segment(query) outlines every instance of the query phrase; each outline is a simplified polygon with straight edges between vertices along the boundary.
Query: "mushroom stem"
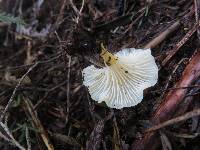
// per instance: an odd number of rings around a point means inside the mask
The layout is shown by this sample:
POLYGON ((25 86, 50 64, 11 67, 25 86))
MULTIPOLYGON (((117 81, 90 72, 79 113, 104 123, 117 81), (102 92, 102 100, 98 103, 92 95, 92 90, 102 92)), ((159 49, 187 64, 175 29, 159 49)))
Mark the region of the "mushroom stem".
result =
POLYGON ((102 42, 101 44, 101 52, 100 56, 103 58, 104 62, 107 66, 112 66, 110 65, 116 64, 116 63, 118 59, 118 58, 109 52, 108 51, 104 46, 102 42))

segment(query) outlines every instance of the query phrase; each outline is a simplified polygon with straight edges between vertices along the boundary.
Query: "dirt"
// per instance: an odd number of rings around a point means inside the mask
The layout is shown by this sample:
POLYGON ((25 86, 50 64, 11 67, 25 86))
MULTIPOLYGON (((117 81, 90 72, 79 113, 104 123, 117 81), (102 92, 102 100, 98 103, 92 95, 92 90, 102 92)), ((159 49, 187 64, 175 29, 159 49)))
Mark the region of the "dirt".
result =
MULTIPOLYGON (((5 123, 16 140, 23 146, 31 145, 31 150, 46 149, 50 144, 55 150, 82 149, 102 149, 106 150, 115 149, 133 149, 132 144, 143 136, 144 131, 149 127, 153 126, 149 120, 163 100, 169 90, 179 81, 186 66, 189 62, 191 57, 198 51, 200 33, 199 27, 195 28, 196 31, 187 36, 183 43, 179 43, 196 24, 200 7, 199 2, 195 5, 194 1, 181 0, 177 1, 173 0, 137 0, 133 1, 129 0, 72 0, 25 0, 2 0, 0 3, 0 109, 4 119, 0 121, 5 123), (154 86, 145 90, 143 101, 136 106, 119 110, 109 108, 103 103, 98 103, 92 100, 87 89, 82 83, 82 70, 86 67, 93 63, 97 64, 101 61, 99 56, 100 50, 100 44, 103 43, 112 53, 117 52, 123 48, 142 48, 165 31, 177 21, 181 21, 178 27, 152 48, 152 54, 155 58, 156 62, 160 69, 158 83, 154 86), (5 108, 13 95, 13 102, 9 105, 9 109, 4 113, 5 108), (1 14, 11 18, 11 23, 7 20, 1 20, 1 14), (17 86, 24 73, 26 76, 21 84, 17 86), (174 55, 166 62, 165 58, 170 55, 174 55), (30 144, 27 144, 27 139, 30 139, 30 144), (45 143, 45 136, 49 142, 45 143), (181 44, 181 46, 177 48, 177 44, 181 44), (162 66, 164 59, 166 64, 162 66), (12 93, 16 88, 16 93, 12 93)), ((157 139, 159 143, 156 149, 189 149, 196 150, 200 148, 199 137, 199 117, 195 117, 162 129, 157 139)), ((1 140, 0 145, 0 149, 5 150, 19 149, 11 141, 7 141, 2 137, 1 133, 9 138, 10 137, 1 126, 0 133, 1 140)), ((187 92, 193 95, 194 101, 191 101, 186 111, 190 111, 200 106, 198 89, 191 92, 195 87, 190 87, 187 92)))

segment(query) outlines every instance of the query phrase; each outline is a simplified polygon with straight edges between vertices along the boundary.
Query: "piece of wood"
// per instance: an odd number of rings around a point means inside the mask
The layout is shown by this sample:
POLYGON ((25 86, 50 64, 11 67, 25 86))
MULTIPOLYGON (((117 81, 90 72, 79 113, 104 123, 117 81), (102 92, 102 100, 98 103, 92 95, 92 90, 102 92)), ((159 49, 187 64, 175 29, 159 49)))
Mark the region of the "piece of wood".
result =
MULTIPOLYGON (((169 91, 163 102, 158 108, 155 113, 150 120, 153 125, 156 125, 165 121, 168 120, 173 117, 175 111, 179 104, 183 101, 188 89, 175 89, 177 90, 169 91)), ((186 68, 185 69, 180 80, 174 87, 179 88, 177 87, 182 87, 191 86, 191 85, 200 75, 200 52, 198 51, 195 55, 190 61, 186 68)), ((141 139, 135 141, 132 146, 132 149, 136 150, 155 149, 157 145, 156 142, 158 142, 157 137, 156 139, 157 132, 147 132, 149 133, 145 133, 141 139)))

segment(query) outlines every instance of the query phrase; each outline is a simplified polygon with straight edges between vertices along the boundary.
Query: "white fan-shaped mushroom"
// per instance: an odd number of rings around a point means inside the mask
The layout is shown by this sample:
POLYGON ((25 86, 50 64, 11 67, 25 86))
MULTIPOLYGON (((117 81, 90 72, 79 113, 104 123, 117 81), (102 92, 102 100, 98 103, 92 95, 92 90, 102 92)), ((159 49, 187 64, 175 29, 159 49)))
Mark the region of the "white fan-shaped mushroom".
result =
POLYGON ((134 106, 141 102, 143 98, 143 90, 147 88, 156 84, 158 77, 158 68, 155 62, 154 58, 151 54, 151 49, 144 50, 140 49, 128 48, 120 51, 114 55, 103 49, 101 55, 105 63, 105 67, 101 68, 97 68, 92 65, 88 67, 83 70, 83 75, 84 79, 83 84, 88 87, 91 98, 99 102, 105 101, 108 106, 112 108, 116 108, 119 109, 125 107, 129 107, 134 106))

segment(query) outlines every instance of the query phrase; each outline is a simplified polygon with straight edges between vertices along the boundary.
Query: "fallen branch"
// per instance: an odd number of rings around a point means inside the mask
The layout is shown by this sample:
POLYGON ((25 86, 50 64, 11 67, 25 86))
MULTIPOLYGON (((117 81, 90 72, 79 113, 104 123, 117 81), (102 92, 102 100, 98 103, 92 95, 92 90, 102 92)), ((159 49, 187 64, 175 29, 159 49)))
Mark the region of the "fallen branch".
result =
POLYGON ((163 128, 170 125, 186 120, 196 116, 199 116, 200 114, 200 109, 195 109, 197 110, 194 110, 178 117, 176 117, 174 118, 159 124, 152 127, 146 130, 145 132, 151 132, 157 130, 161 128, 163 128))
MULTIPOLYGON (((175 89, 177 90, 169 91, 162 104, 158 108, 153 116, 150 120, 151 120, 152 124, 158 124, 167 120, 168 120, 173 117, 174 113, 176 110, 178 105, 183 101, 186 94, 188 90, 186 89, 175 89)), ((191 86, 192 82, 194 82, 200 75, 200 52, 197 52, 196 54, 191 60, 185 69, 182 76, 180 80, 174 87, 182 87, 191 86)), ((132 146, 132 149, 137 150, 150 149, 154 149, 156 146, 155 142, 157 141, 158 143, 158 140, 156 140, 156 132, 149 132, 144 134, 143 138, 140 139, 135 141, 132 146)))

